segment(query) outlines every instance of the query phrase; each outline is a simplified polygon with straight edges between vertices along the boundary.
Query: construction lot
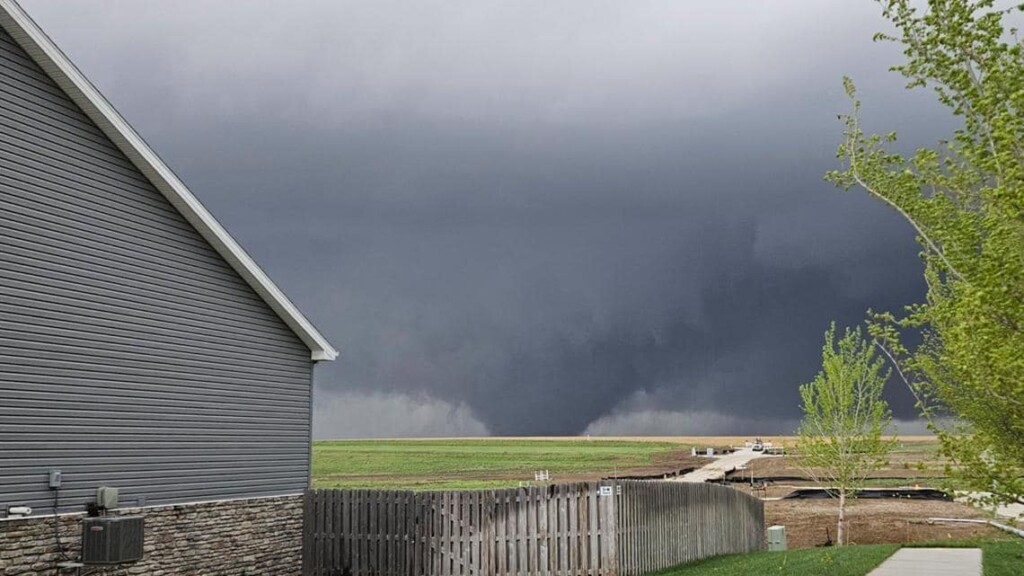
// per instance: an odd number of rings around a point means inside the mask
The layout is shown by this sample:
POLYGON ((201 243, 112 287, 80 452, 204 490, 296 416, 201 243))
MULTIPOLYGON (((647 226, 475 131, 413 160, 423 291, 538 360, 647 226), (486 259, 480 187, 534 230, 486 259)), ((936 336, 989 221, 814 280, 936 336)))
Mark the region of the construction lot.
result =
MULTIPOLYGON (((963 503, 936 500, 884 499, 865 499, 850 500, 847 510, 850 543, 860 544, 928 542, 1000 535, 998 530, 988 526, 973 524, 931 523, 928 518, 953 518, 974 519, 991 517, 983 511, 963 503)), ((819 486, 798 466, 795 458, 784 456, 753 460, 743 469, 730 473, 727 478, 734 486, 751 492, 766 499, 766 523, 786 526, 789 545, 795 548, 820 546, 835 538, 837 503, 830 499, 781 499, 795 490, 819 486)), ((945 488, 945 462, 938 456, 938 443, 931 437, 902 438, 887 467, 873 474, 867 483, 867 488, 945 488)), ((792 439, 780 439, 783 444, 792 444, 792 439)))
MULTIPOLYGON (((937 487, 946 479, 945 463, 938 455, 939 447, 937 441, 929 437, 911 437, 902 439, 891 456, 888 466, 872 474, 866 485, 871 488, 896 488, 937 487)), ((764 497, 781 497, 796 489, 816 485, 793 457, 755 459, 744 468, 727 475, 730 482, 750 484, 752 478, 755 485, 760 483, 765 489, 764 497)), ((791 446, 794 440, 785 438, 779 441, 784 446, 791 446)))
MULTIPOLYGON (((907 543, 958 540, 982 536, 1003 536, 1002 532, 990 526, 975 524, 928 523, 928 518, 985 518, 984 513, 963 503, 921 500, 866 499, 851 502, 846 510, 849 544, 907 543)), ((816 500, 778 500, 765 502, 766 524, 786 526, 789 548, 805 548, 825 545, 828 539, 835 540, 837 504, 832 499, 816 500)))

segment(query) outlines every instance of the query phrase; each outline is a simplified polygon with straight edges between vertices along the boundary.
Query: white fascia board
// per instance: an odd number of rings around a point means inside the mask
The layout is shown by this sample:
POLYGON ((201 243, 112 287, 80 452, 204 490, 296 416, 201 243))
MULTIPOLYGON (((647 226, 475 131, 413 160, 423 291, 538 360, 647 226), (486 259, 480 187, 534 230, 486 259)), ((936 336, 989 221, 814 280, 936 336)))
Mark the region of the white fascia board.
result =
POLYGON ((257 293, 310 349, 312 361, 332 361, 339 354, 331 345, 250 257, 114 108, 70 61, 14 0, 0 0, 0 24, 29 55, 114 143, 182 215, 257 293))

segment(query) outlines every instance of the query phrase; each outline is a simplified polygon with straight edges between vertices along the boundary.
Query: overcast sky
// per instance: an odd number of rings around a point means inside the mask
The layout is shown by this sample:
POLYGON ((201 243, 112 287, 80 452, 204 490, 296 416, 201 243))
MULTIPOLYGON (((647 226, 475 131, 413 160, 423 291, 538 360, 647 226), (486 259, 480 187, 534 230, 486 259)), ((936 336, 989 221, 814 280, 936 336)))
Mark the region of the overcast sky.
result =
MULTIPOLYGON (((901 61, 897 46, 871 43, 872 33, 886 28, 877 4, 870 1, 545 1, 133 0, 22 0, 23 5, 342 353, 337 362, 317 367, 315 429, 318 437, 479 434, 789 434, 799 416, 797 387, 818 371, 822 335, 830 321, 860 323, 867 308, 892 309, 920 299, 924 289, 913 235, 898 217, 860 191, 842 193, 823 181, 842 133, 835 115, 848 110, 840 79, 851 74, 860 87, 868 128, 900 131, 905 146, 929 145, 949 131, 950 120, 926 92, 908 92, 888 67, 901 61)), ((909 395, 894 385, 890 395, 898 416, 913 418, 909 395)))

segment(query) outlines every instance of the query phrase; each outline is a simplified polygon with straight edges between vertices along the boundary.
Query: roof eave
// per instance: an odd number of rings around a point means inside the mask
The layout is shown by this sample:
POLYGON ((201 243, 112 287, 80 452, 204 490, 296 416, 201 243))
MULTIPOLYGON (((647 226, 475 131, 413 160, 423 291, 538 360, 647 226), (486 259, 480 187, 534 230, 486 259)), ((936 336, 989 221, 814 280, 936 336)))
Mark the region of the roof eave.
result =
POLYGON ((29 55, 87 115, 182 215, 253 289, 310 350, 312 361, 333 361, 339 354, 330 344, 241 247, 114 108, 57 47, 14 0, 0 0, 0 24, 29 55))

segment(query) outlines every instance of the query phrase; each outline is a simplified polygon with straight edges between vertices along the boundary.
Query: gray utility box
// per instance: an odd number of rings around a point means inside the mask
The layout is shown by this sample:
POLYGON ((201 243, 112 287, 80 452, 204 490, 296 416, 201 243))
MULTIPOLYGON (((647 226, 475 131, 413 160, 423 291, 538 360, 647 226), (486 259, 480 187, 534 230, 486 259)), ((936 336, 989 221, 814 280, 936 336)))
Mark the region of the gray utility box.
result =
POLYGON ((116 564, 139 561, 143 558, 144 528, 144 518, 140 516, 131 516, 111 517, 102 516, 83 518, 82 533, 82 563, 87 565, 98 564, 116 564))
POLYGON ((768 544, 768 551, 785 551, 787 548, 786 527, 780 525, 770 526, 767 530, 768 544))

